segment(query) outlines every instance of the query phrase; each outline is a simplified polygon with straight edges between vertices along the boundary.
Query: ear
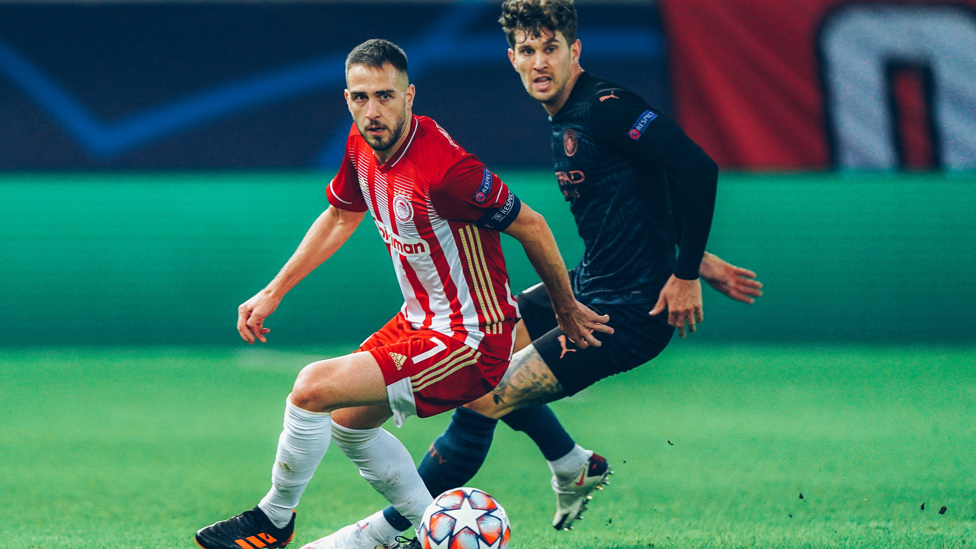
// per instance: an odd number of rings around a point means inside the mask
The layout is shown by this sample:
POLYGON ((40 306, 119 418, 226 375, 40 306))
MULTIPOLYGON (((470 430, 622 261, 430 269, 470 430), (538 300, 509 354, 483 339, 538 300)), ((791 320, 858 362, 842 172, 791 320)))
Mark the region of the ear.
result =
POLYGON ((580 59, 581 51, 581 42, 578 38, 571 46, 571 50, 572 62, 578 64, 580 59))
POLYGON ((351 113, 352 107, 352 106, 350 98, 350 93, 348 89, 344 89, 344 98, 346 102, 347 106, 351 113))
POLYGON ((508 52, 508 56, 511 63, 513 67, 516 71, 518 70, 516 65, 515 62, 515 53, 513 49, 509 47, 508 52))
POLYGON ((410 84, 407 88, 405 93, 406 99, 406 106, 412 113, 412 108, 416 92, 414 84, 410 84))

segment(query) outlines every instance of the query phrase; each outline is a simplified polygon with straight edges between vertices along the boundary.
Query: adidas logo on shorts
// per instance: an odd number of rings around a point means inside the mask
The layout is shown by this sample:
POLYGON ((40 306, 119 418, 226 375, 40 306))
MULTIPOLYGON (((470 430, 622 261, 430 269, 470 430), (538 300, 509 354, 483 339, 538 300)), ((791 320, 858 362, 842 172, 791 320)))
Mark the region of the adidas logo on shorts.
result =
POLYGON ((397 370, 401 370, 404 363, 407 357, 398 353, 389 352, 389 353, 395 364, 397 368, 397 370))

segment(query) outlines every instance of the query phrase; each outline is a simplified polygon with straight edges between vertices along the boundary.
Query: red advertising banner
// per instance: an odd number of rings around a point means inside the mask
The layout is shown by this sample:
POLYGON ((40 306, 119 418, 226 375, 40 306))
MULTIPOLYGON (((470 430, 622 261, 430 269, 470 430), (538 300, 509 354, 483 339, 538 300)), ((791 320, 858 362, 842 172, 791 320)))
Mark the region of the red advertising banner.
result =
POLYGON ((976 0, 960 0, 955 2, 811 0, 661 0, 661 9, 669 47, 675 114, 686 130, 725 168, 758 170, 861 169, 976 169, 976 0))

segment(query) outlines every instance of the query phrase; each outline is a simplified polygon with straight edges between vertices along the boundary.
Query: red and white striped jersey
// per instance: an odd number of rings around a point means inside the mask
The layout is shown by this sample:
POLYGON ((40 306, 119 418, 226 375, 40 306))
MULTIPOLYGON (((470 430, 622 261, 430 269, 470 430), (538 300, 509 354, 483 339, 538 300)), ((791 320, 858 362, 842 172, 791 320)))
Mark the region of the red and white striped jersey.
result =
POLYGON ((326 190, 330 205, 342 209, 361 212, 369 210, 388 249, 404 299, 401 312, 414 329, 431 329, 455 338, 476 349, 485 336, 502 333, 504 323, 518 320, 518 308, 512 295, 499 235, 518 215, 520 202, 504 183, 475 157, 456 144, 436 122, 427 117, 413 116, 406 140, 394 156, 382 165, 378 165, 374 153, 353 124, 347 141, 346 153, 339 171, 326 190))

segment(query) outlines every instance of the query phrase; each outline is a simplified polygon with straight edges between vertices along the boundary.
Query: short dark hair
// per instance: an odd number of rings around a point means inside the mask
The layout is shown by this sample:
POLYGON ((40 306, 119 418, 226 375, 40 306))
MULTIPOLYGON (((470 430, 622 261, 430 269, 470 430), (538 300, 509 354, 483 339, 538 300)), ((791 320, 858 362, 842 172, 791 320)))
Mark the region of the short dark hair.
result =
POLYGON ((364 65, 370 67, 382 68, 383 64, 388 62, 394 66, 397 70, 405 75, 407 74, 407 57, 405 53, 399 46, 385 39, 371 39, 357 46, 348 54, 345 64, 345 70, 347 74, 352 65, 364 65))
POLYGON ((545 33, 552 33, 561 32, 569 44, 575 43, 577 36, 577 13, 572 0, 506 0, 502 6, 502 14, 499 21, 511 47, 515 47, 515 33, 521 30, 531 37, 538 37, 545 33))

